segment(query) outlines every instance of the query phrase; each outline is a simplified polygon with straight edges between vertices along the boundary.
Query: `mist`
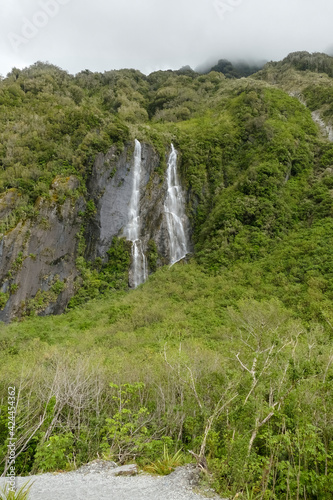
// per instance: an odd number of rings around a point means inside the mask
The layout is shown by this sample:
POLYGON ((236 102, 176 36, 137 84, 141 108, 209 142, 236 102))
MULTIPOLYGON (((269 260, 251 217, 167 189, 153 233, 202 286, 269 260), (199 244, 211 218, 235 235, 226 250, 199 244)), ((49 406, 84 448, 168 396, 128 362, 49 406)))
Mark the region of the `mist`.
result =
POLYGON ((274 0, 167 0, 128 0, 124 2, 113 0, 13 0, 2 7, 0 48, 1 52, 0 73, 4 76, 14 67, 22 68, 39 60, 47 61, 73 73, 86 69, 93 71, 103 71, 127 67, 141 70, 145 74, 161 69, 177 69, 186 65, 196 68, 201 65, 214 65, 219 59, 244 60, 254 63, 281 59, 291 52, 301 50, 332 53, 331 22, 333 15, 333 3, 329 0, 274 0))

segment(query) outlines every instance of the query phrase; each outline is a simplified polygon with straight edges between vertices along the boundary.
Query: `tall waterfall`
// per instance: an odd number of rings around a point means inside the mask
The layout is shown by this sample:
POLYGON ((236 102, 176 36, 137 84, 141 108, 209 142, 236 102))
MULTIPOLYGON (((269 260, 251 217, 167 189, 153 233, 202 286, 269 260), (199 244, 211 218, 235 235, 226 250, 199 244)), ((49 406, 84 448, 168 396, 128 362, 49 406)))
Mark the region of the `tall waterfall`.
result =
POLYGON ((129 207, 129 214, 128 223, 125 229, 125 235, 128 240, 132 241, 132 261, 130 273, 131 277, 130 281, 131 286, 135 288, 146 280, 148 276, 147 267, 147 261, 142 248, 142 242, 140 239, 140 191, 141 169, 141 145, 139 141, 135 139, 134 162, 132 192, 129 207))
POLYGON ((187 218, 185 211, 185 205, 183 191, 179 181, 177 170, 177 152, 171 143, 171 151, 168 162, 167 171, 167 194, 164 206, 169 236, 170 252, 170 264, 172 265, 185 257, 188 252, 188 242, 185 230, 185 225, 187 218))

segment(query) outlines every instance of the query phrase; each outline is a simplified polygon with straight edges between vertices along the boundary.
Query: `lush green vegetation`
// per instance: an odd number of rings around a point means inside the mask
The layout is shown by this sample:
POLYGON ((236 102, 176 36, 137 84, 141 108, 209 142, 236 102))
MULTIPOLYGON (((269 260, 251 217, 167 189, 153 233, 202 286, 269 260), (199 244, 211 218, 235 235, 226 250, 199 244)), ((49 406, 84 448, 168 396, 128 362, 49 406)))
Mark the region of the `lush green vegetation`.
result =
POLYGON ((326 73, 328 76, 333 77, 333 58, 323 53, 315 53, 311 54, 305 51, 290 53, 282 62, 282 64, 290 64, 296 69, 300 71, 308 71, 322 73, 326 73))
MULTIPOLYGON (((189 263, 157 269, 146 284, 133 291, 127 291, 130 250, 125 239, 115 238, 105 261, 87 262, 84 258, 84 225, 81 232, 77 265, 81 274, 80 287, 63 316, 41 318, 37 316, 2 327, 0 338, 0 471, 4 468, 7 443, 7 385, 15 385, 20 393, 17 414, 17 472, 22 473, 72 468, 98 456, 123 462, 135 460, 149 470, 169 471, 173 464, 192 459, 188 449, 207 459, 215 487, 223 496, 242 498, 327 500, 333 496, 333 399, 332 395, 333 275, 333 146, 321 139, 308 109, 282 89, 294 88, 298 81, 311 110, 331 106, 329 58, 308 59, 294 55, 281 63, 268 65, 252 79, 228 79, 216 71, 201 76, 189 70, 157 72, 146 77, 136 70, 111 71, 102 74, 85 71, 73 77, 55 67, 39 63, 23 71, 15 70, 0 83, 1 114, 0 186, 3 192, 13 192, 12 219, 2 226, 5 233, 22 218, 33 217, 37 197, 48 197, 54 176, 76 175, 80 181, 80 193, 86 196, 86 185, 96 153, 116 144, 119 150, 133 137, 152 143, 161 158, 160 176, 165 168, 165 151, 172 140, 181 156, 181 175, 188 192, 188 211, 193 227, 194 255, 189 263), (318 72, 327 72, 317 93, 318 72)), ((148 257, 151 269, 157 268, 157 246, 150 240, 148 257)), ((83 220, 91 218, 96 207, 89 199, 83 220)), ((69 193, 60 193, 59 204, 69 193)), ((0 302, 6 302, 6 293, 1 293, 0 302)))
POLYGON ((333 112, 332 106, 333 64, 333 58, 325 54, 318 53, 310 54, 307 52, 296 52, 291 54, 283 60, 279 62, 274 62, 266 64, 263 69, 253 76, 256 79, 263 80, 280 87, 301 99, 312 111, 319 110, 324 120, 331 123, 333 112))
MULTIPOLYGON (((277 299, 262 299, 263 290, 254 279, 251 286, 246 283, 245 270, 235 269, 217 276, 208 276, 195 263, 158 270, 146 285, 133 292, 96 299, 60 317, 36 318, 23 323, 12 323, 2 334, 1 366, 2 386, 9 380, 22 390, 17 420, 25 426, 17 446, 22 447, 26 439, 31 438, 25 450, 18 457, 17 464, 21 472, 71 468, 98 455, 124 462, 134 458, 143 466, 162 460, 165 445, 171 456, 178 450, 199 450, 212 417, 212 423, 204 450, 210 467, 215 473, 215 486, 226 495, 235 494, 247 487, 266 498, 295 498, 297 491, 310 498, 329 498, 332 490, 331 460, 332 434, 332 391, 331 311, 324 311, 327 322, 301 321, 297 309, 289 310, 277 299)), ((2 433, 5 447, 6 427, 5 408, 3 406, 2 433)))

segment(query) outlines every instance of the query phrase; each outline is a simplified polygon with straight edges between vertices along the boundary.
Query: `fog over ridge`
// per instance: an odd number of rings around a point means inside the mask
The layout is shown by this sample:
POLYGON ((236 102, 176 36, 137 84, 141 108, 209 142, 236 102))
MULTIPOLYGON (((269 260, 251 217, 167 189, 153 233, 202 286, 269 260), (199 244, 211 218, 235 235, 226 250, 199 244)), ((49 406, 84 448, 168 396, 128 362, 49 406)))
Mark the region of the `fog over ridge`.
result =
POLYGON ((198 0, 130 0, 123 2, 117 0, 96 0, 92 2, 85 0, 12 0, 2 6, 0 47, 1 51, 0 72, 4 77, 14 66, 21 68, 40 60, 55 64, 74 74, 86 68, 92 71, 101 71, 124 68, 136 68, 146 74, 159 69, 176 69, 189 64, 193 69, 205 63, 214 65, 219 59, 262 61, 281 59, 291 52, 302 50, 333 53, 330 23, 333 16, 333 3, 327 0, 319 0, 315 3, 311 0, 198 0))

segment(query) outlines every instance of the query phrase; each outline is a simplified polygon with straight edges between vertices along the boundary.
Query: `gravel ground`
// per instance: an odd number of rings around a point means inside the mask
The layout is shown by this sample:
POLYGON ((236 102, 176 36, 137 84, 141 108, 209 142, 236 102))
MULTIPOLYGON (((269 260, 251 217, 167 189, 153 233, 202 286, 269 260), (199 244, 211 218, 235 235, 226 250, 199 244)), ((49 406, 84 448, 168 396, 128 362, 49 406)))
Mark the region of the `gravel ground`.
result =
MULTIPOLYGON (((30 500, 201 500, 209 498, 216 500, 222 500, 210 490, 201 491, 197 494, 198 472, 195 466, 190 465, 178 468, 168 476, 153 476, 142 473, 131 475, 135 470, 135 466, 118 467, 112 463, 97 460, 75 471, 66 473, 51 473, 34 476, 27 478, 17 478, 17 485, 20 486, 30 478, 34 483, 31 489, 30 500)), ((0 477, 0 488, 4 483, 5 479, 0 477)))

